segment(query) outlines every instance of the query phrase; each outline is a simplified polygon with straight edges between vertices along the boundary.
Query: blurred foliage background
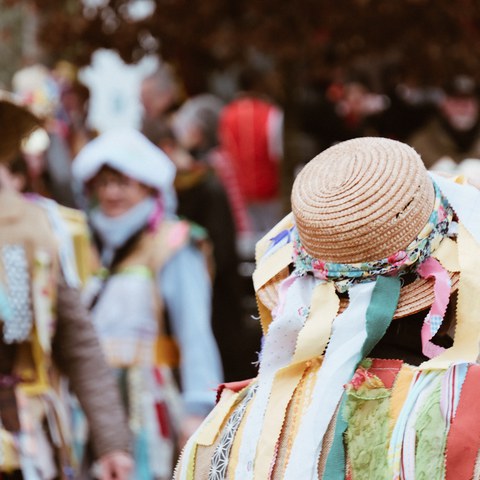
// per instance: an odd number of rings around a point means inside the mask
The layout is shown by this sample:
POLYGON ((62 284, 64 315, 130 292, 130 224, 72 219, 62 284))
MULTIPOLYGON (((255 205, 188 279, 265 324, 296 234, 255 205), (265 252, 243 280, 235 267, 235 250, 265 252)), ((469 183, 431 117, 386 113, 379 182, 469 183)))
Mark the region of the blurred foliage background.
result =
POLYGON ((147 54, 156 53, 175 65, 190 95, 205 90, 212 75, 251 62, 274 66, 279 77, 276 94, 284 96, 292 81, 299 85, 313 77, 331 74, 332 69, 353 65, 369 69, 375 83, 387 66, 396 67, 396 74, 409 75, 419 82, 439 85, 459 70, 477 76, 480 68, 480 3, 476 0, 352 0, 234 0, 67 0, 0 0, 1 14, 0 32, 3 50, 9 44, 15 44, 8 56, 2 54, 2 63, 6 65, 28 60, 29 56, 38 53, 27 47, 24 40, 35 31, 44 57, 50 61, 65 59, 80 65, 88 64, 92 53, 100 47, 116 49, 126 62, 135 62, 147 54), (29 26, 16 43, 11 41, 21 22, 29 26), (19 56, 19 46, 23 42, 25 51, 19 56))
POLYGON ((473 0, 295 0, 155 0, 0 0, 0 60, 1 82, 8 86, 9 76, 21 66, 38 60, 52 65, 59 60, 69 60, 79 67, 88 64, 93 52, 100 48, 115 49, 127 63, 135 63, 146 55, 156 54, 173 65, 184 86, 186 96, 212 90, 213 85, 223 85, 225 99, 235 91, 235 85, 229 90, 227 85, 249 66, 262 72, 262 80, 255 88, 264 92, 281 104, 285 112, 285 192, 289 191, 293 171, 298 162, 291 134, 297 129, 299 98, 307 101, 312 88, 332 81, 348 72, 362 78, 372 91, 384 92, 401 83, 442 88, 455 74, 464 73, 478 80, 480 72, 480 1, 473 0))

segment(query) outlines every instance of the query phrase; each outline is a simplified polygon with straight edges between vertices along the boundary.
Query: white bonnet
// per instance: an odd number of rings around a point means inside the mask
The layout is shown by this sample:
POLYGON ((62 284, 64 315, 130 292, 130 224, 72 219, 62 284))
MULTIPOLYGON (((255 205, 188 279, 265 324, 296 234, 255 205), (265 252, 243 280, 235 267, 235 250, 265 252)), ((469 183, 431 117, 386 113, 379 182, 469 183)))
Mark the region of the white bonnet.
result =
POLYGON ((108 166, 137 181, 162 193, 166 193, 172 189, 176 171, 175 166, 166 154, 147 139, 144 135, 133 129, 110 130, 90 142, 81 150, 74 160, 72 168, 74 179, 84 185, 92 179, 104 166, 108 166))

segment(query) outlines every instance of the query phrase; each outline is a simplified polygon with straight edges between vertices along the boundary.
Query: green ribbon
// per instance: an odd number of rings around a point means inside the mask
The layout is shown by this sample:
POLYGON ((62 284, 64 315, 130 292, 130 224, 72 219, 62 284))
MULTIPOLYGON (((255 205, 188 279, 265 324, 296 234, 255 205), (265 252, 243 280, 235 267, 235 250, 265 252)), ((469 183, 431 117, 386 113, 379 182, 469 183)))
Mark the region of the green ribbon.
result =
MULTIPOLYGON (((392 320, 398 304, 401 282, 399 278, 395 277, 387 277, 379 276, 376 280, 375 286, 373 290, 371 300, 366 313, 366 327, 367 337, 362 347, 360 354, 360 361, 366 357, 385 334, 392 320)), ((325 470, 323 477, 324 480, 344 480, 345 476, 346 462, 344 444, 344 434, 348 425, 342 414, 346 400, 346 394, 344 393, 341 400, 332 444, 327 460, 325 470)), ((353 377, 359 361, 350 375, 353 377)))

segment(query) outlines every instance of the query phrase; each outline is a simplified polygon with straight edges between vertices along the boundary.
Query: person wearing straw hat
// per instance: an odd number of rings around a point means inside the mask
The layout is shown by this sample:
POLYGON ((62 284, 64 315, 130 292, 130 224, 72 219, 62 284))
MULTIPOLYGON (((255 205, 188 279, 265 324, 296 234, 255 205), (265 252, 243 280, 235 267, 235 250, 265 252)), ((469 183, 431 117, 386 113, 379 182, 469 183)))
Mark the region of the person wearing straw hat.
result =
POLYGON ((45 210, 42 203, 29 201, 7 187, 5 167, 19 152, 21 140, 38 127, 40 120, 15 97, 6 92, 0 91, 0 120, 2 135, 0 141, 0 162, 2 166, 0 190, 0 318, 2 325, 0 340, 0 478, 5 479, 50 480, 74 478, 76 467, 72 450, 73 442, 66 412, 61 378, 57 372, 65 374, 85 410, 91 427, 95 453, 99 461, 101 480, 127 479, 132 467, 129 436, 118 393, 102 354, 101 348, 81 301, 69 236, 65 235, 66 227, 52 209, 45 210))
POLYGON ((477 402, 480 391, 479 339, 480 283, 478 276, 480 265, 480 191, 460 180, 427 173, 419 155, 410 146, 391 139, 366 137, 345 141, 324 151, 305 166, 295 180, 291 196, 292 211, 256 245, 257 266, 253 278, 264 335, 257 377, 253 380, 220 386, 218 405, 186 445, 176 469, 176 479, 388 479, 480 479, 480 413, 477 402))

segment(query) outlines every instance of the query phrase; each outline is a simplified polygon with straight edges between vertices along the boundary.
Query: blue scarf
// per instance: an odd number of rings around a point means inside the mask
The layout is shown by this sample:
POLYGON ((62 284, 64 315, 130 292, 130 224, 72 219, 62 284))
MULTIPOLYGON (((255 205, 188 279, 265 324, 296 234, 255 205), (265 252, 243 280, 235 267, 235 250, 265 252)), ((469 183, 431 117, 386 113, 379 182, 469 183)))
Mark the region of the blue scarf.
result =
POLYGON ((111 217, 104 214, 98 206, 90 212, 90 218, 91 224, 95 232, 100 238, 102 245, 101 256, 102 264, 107 267, 111 265, 116 251, 120 248, 136 233, 146 226, 150 217, 153 213, 155 208, 155 199, 152 197, 148 197, 120 216, 111 217))

